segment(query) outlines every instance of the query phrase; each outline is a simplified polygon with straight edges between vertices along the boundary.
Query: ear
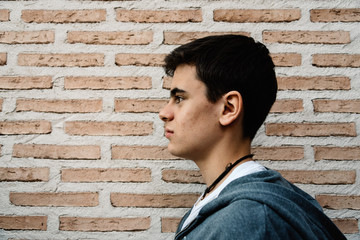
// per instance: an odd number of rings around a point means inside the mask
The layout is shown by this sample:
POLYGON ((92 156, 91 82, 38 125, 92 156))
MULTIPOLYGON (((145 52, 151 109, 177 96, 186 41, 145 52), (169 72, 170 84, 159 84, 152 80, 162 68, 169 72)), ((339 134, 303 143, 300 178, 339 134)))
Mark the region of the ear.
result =
POLYGON ((239 118, 240 115, 243 110, 243 105, 242 98, 241 94, 237 91, 230 91, 222 97, 223 105, 223 109, 222 113, 220 117, 220 125, 225 126, 229 125, 239 118))

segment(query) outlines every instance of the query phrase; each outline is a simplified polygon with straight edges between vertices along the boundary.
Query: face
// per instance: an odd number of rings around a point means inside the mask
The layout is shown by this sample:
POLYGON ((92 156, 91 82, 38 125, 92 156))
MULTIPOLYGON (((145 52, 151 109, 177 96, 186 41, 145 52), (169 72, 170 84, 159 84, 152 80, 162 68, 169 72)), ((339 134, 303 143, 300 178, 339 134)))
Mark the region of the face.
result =
POLYGON ((206 96, 206 87, 204 83, 196 78, 196 70, 195 66, 185 65, 180 65, 175 70, 171 86, 171 95, 170 100, 167 105, 163 108, 159 114, 160 118, 165 122, 165 135, 169 140, 168 151, 174 155, 193 160, 204 158, 209 154, 220 137, 221 127, 219 120, 223 107, 219 102, 211 103, 206 96))

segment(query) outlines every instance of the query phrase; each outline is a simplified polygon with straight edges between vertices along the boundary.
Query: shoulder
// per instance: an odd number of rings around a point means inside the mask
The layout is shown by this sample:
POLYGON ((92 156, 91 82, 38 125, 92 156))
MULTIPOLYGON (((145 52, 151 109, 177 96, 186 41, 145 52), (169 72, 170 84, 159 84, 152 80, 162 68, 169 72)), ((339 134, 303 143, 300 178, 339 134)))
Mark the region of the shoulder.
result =
MULTIPOLYGON (((302 239, 296 230, 306 231, 302 229, 295 229, 289 220, 267 205, 261 202, 248 199, 235 199, 225 206, 216 210, 210 216, 205 216, 204 221, 193 230, 196 236, 207 236, 207 239, 216 240, 221 240, 244 239, 250 240, 277 239, 302 239)), ((297 223, 302 223, 304 222, 298 221, 297 223)), ((196 237, 189 239, 197 239, 196 237)))
POLYGON ((250 233, 255 231, 259 233, 265 229, 267 216, 266 215, 270 212, 266 209, 267 206, 259 202, 251 200, 245 199, 240 199, 232 202, 224 208, 220 209, 215 213, 213 214, 214 218, 221 219, 226 223, 231 223, 227 226, 230 228, 235 225, 241 225, 244 229, 249 229, 250 233))
POLYGON ((268 211, 266 210, 264 205, 255 201, 242 199, 234 201, 225 207, 219 209, 208 216, 206 216, 204 221, 196 229, 199 235, 204 234, 210 238, 207 239, 265 239, 267 230, 266 225, 268 211))

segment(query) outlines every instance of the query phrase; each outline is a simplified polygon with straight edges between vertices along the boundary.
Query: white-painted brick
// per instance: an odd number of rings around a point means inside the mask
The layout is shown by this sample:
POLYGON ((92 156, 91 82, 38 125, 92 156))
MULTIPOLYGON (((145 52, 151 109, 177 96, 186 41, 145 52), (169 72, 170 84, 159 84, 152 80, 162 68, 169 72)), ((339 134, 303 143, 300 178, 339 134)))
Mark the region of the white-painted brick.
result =
MULTIPOLYGON (((2 76, 52 76, 52 88, 38 89, 8 89, 0 91, 2 102, 1 121, 13 122, 32 121, 50 121, 52 128, 51 133, 38 135, 0 135, 0 168, 49 168, 49 181, 37 182, 1 182, 0 212, 2 216, 47 216, 46 229, 41 231, 1 230, 1 236, 6 239, 42 239, 46 238, 107 239, 146 239, 150 236, 155 239, 172 239, 174 226, 163 226, 160 219, 179 219, 187 210, 182 208, 120 208, 111 206, 111 193, 150 194, 167 194, 200 193, 204 188, 202 184, 166 183, 161 179, 163 169, 184 170, 197 170, 196 165, 189 160, 163 159, 149 156, 150 160, 134 149, 139 159, 113 159, 112 146, 166 146, 167 141, 163 136, 163 123, 155 112, 115 112, 115 99, 166 99, 169 95, 168 90, 162 88, 163 69, 158 66, 118 66, 115 62, 116 54, 167 54, 178 45, 163 44, 163 32, 247 32, 258 41, 263 41, 263 31, 348 31, 352 42, 345 44, 266 43, 271 53, 301 53, 301 65, 290 67, 276 67, 277 75, 282 77, 297 76, 309 77, 318 76, 349 77, 352 88, 344 90, 325 89, 283 90, 278 92, 278 99, 301 100, 304 108, 301 112, 290 113, 284 112, 270 113, 266 123, 306 122, 311 123, 355 123, 356 136, 316 137, 266 136, 264 126, 260 129, 254 142, 255 147, 266 147, 270 148, 300 146, 304 152, 304 158, 286 161, 277 159, 275 154, 271 161, 260 160, 265 166, 279 170, 352 171, 360 168, 360 159, 352 156, 358 153, 360 144, 360 122, 359 113, 314 112, 313 99, 345 100, 359 99, 360 83, 360 67, 318 67, 313 64, 313 55, 333 53, 359 54, 360 36, 359 21, 343 22, 310 22, 312 9, 359 9, 358 0, 310 1, 295 0, 291 1, 273 0, 235 1, 231 0, 217 1, 148 0, 144 1, 71 1, 39 1, 2 1, 0 9, 10 10, 10 21, 0 22, 3 31, 55 31, 55 42, 47 44, 1 44, 1 53, 7 53, 6 65, 1 66, 0 80, 2 76), (107 218, 151 217, 149 230, 136 232, 102 232, 60 231, 59 216, 98 218, 107 218), (9 192, 54 192, 58 193, 77 192, 98 193, 98 205, 91 207, 46 207, 16 206, 10 203, 9 192), (141 168, 149 169, 152 179, 148 182, 90 182, 78 183, 61 181, 61 169, 83 169, 84 168, 104 169, 141 168), (74 121, 115 122, 152 122, 152 131, 149 135, 109 136, 86 136, 66 134, 65 123, 74 121), (301 15, 299 20, 283 23, 250 23, 218 22, 213 20, 213 12, 218 9, 300 9, 301 15), (148 45, 97 45, 78 43, 68 44, 66 34, 71 31, 100 31, 133 32, 153 31, 153 39, 148 45), (187 23, 138 23, 117 21, 116 10, 116 9, 171 10, 198 9, 202 11, 202 21, 187 23), (91 159, 54 159, 13 156, 14 145, 43 144, 65 146, 81 145, 98 146, 101 150, 91 159), (18 55, 23 54, 42 54, 97 53, 104 54, 104 62, 98 66, 80 67, 18 66, 18 55), (64 79, 69 76, 82 77, 98 76, 103 77, 125 76, 150 77, 152 84, 150 88, 138 89, 64 89, 64 79), (25 23, 22 18, 22 10, 87 10, 104 9, 106 19, 97 23, 25 23), (68 100, 99 100, 103 102, 100 111, 79 112, 16 111, 17 99, 68 100), (334 151, 348 150, 346 159, 315 159, 316 147, 338 147, 334 151), (172 231, 162 233, 161 229, 172 231)), ((348 195, 360 196, 360 172, 357 170, 355 182, 347 185, 299 184, 300 187, 314 196, 321 194, 348 195)), ((359 224, 360 209, 324 210, 332 218, 356 219, 355 224, 359 224)), ((354 240, 359 238, 359 231, 351 220, 347 225, 348 239, 354 240)))

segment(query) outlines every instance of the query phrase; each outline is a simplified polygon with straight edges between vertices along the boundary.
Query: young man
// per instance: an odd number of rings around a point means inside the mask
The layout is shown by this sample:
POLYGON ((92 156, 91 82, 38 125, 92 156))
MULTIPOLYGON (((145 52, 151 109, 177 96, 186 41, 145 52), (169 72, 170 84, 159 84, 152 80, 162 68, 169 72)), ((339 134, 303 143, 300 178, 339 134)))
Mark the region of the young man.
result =
POLYGON ((216 240, 247 239, 345 239, 344 236, 324 213, 318 203, 310 196, 282 178, 280 174, 266 168, 252 160, 251 143, 257 131, 264 121, 276 98, 277 83, 272 60, 266 47, 251 38, 239 35, 226 35, 222 36, 212 36, 196 40, 175 49, 165 59, 165 72, 172 77, 170 101, 158 115, 165 123, 165 135, 169 140, 168 149, 173 155, 192 160, 196 163, 208 187, 192 208, 181 221, 174 239, 211 239, 216 240))

